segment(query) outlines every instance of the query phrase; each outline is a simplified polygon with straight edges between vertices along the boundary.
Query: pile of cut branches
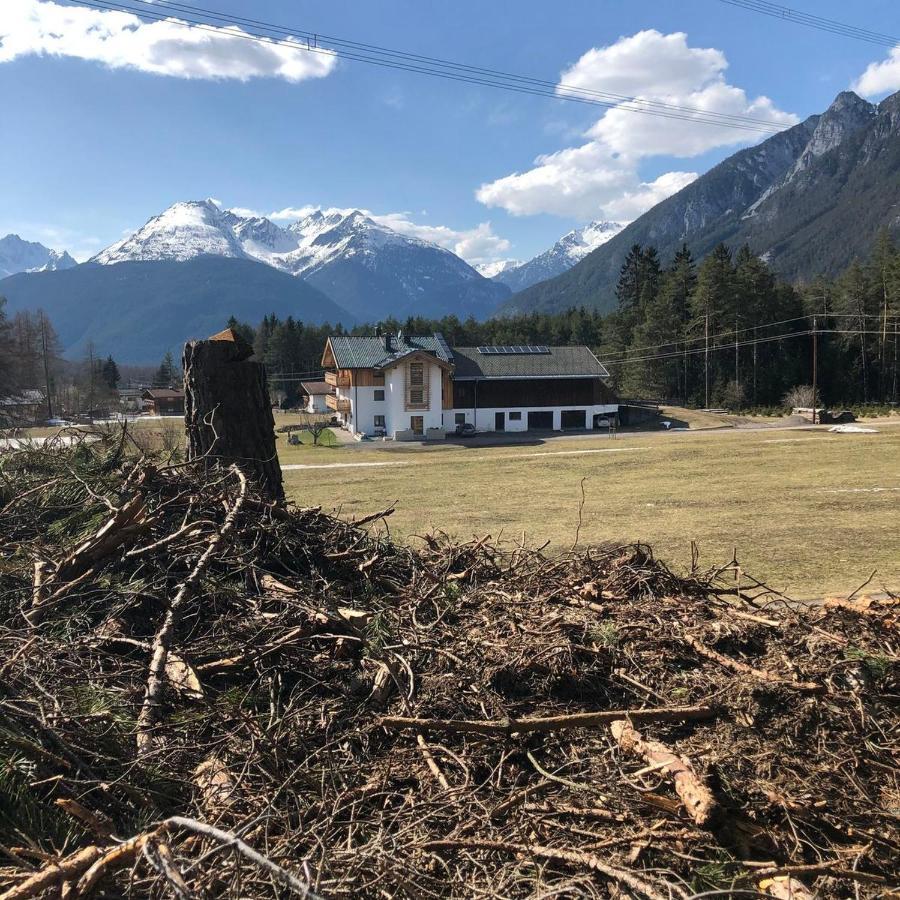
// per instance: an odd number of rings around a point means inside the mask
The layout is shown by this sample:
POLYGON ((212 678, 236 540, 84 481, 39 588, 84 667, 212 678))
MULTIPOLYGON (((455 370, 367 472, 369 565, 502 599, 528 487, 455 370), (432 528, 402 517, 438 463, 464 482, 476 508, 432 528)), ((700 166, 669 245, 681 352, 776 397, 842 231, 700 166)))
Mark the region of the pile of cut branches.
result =
POLYGON ((134 456, 123 441, 107 439, 52 451, 29 449, 0 455, 0 897, 397 897, 628 897, 679 900, 700 896, 881 897, 896 887, 900 837, 897 599, 834 602, 805 609, 765 590, 740 591, 713 572, 679 578, 642 546, 605 546, 550 557, 532 548, 429 536, 417 550, 390 542, 384 515, 350 524, 319 511, 266 504, 237 469, 205 470, 134 456))

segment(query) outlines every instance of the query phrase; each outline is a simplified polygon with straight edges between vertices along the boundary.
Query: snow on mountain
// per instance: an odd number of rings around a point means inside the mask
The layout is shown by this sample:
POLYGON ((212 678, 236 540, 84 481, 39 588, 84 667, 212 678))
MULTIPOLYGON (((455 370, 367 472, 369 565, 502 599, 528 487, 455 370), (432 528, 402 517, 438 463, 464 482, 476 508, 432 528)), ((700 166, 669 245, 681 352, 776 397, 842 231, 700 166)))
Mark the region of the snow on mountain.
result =
POLYGON ((527 262, 515 266, 502 268, 495 274, 485 276, 507 285, 515 292, 558 275, 572 267, 591 252, 612 238, 625 227, 622 223, 595 220, 582 228, 574 229, 566 234, 550 248, 527 262))
POLYGON ((374 319, 392 315, 488 314, 509 293, 505 287, 486 280, 462 259, 435 244, 397 233, 359 211, 325 213, 318 210, 284 228, 264 217, 247 217, 222 208, 213 200, 178 202, 150 220, 138 231, 97 254, 92 261, 106 265, 129 261, 186 260, 205 255, 248 259, 260 262, 308 281, 360 319, 374 319))
POLYGON ((501 280, 498 276, 518 268, 524 264, 524 260, 508 259, 503 260, 497 260, 476 265, 475 268, 483 277, 496 280, 501 280))
POLYGON ((75 266, 77 262, 65 251, 52 250, 39 243, 27 241, 14 234, 10 234, 0 240, 0 278, 23 272, 57 271, 75 266))
POLYGON ((201 255, 211 255, 240 258, 246 256, 232 228, 240 218, 221 209, 212 200, 177 202, 159 215, 152 218, 140 229, 97 254, 91 261, 107 265, 130 261, 147 261, 166 260, 185 261, 201 255))

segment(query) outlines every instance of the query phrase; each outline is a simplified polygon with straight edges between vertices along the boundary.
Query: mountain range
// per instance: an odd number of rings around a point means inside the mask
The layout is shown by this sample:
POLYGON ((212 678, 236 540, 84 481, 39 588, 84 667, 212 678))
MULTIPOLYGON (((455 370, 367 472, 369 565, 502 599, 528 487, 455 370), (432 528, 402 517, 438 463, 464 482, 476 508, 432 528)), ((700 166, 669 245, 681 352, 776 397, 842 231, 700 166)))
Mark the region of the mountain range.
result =
POLYGON ((783 277, 794 282, 837 273, 856 257, 864 257, 880 227, 900 233, 900 92, 874 106, 850 91, 839 94, 829 109, 728 158, 678 192, 652 208, 561 275, 514 294, 500 310, 506 313, 559 310, 579 304, 606 312, 615 308, 615 285, 625 256, 634 244, 655 246, 664 264, 686 243, 698 260, 721 241, 734 248, 746 244, 783 277))
POLYGON ((70 268, 78 264, 67 252, 49 249, 41 243, 27 241, 14 234, 10 234, 0 239, 0 279, 21 272, 31 272, 54 271, 70 268))
POLYGON ((449 250, 387 228, 360 211, 323 213, 317 210, 284 228, 265 217, 242 216, 220 207, 211 200, 176 203, 129 236, 98 253, 91 261, 103 265, 164 260, 186 261, 203 255, 256 261, 297 277, 319 289, 350 314, 344 319, 372 321, 391 315, 402 317, 409 315, 440 316, 451 312, 484 318, 510 293, 507 287, 490 281, 449 250))
POLYGON ((210 200, 178 202, 80 266, 69 255, 10 235, 0 241, 0 294, 8 298, 10 311, 43 306, 53 319, 67 353, 76 352, 91 338, 102 352, 116 351, 124 362, 150 362, 189 337, 197 337, 234 315, 254 323, 270 312, 314 322, 353 323, 407 315, 477 317, 588 306, 605 312, 615 308, 615 286, 624 257, 633 244, 655 245, 664 264, 686 243, 698 260, 721 241, 735 247, 745 243, 785 278, 796 281, 833 274, 866 252, 880 227, 900 232, 900 92, 874 106, 851 92, 842 92, 826 111, 733 155, 629 224, 598 221, 567 233, 550 248, 529 261, 506 260, 475 268, 447 249, 393 230, 362 211, 315 211, 284 227, 265 217, 241 214, 210 200))
POLYGON ((241 215, 210 200, 177 202, 80 266, 71 257, 11 236, 0 242, 5 249, 1 294, 8 298, 10 312, 42 306, 56 326, 67 354, 79 354, 90 339, 101 349, 114 347, 121 361, 151 361, 189 337, 203 336, 209 322, 214 330, 232 314, 256 324, 265 314, 289 315, 316 324, 326 321, 347 325, 396 315, 487 317, 515 290, 564 271, 622 227, 601 221, 567 233, 552 247, 529 262, 506 261, 486 276, 447 249, 389 229, 361 211, 314 211, 283 228, 266 217, 241 215))

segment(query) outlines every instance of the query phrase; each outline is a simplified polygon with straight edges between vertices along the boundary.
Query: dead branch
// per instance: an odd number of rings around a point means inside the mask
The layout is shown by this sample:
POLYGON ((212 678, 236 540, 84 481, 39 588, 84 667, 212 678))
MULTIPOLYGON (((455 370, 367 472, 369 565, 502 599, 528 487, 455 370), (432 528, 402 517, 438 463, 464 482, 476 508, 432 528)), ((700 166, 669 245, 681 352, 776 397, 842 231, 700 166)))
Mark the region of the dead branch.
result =
POLYGON ((452 733, 464 733, 491 736, 503 736, 538 732, 543 733, 582 728, 596 728, 626 717, 641 723, 695 721, 715 718, 722 711, 717 707, 701 705, 697 706, 605 711, 536 718, 523 718, 497 722, 486 720, 448 720, 411 718, 392 716, 384 716, 379 719, 379 724, 388 729, 404 729, 411 728, 452 733))
POLYGON ((239 493, 219 530, 210 538, 206 548, 170 604, 163 621, 154 639, 144 701, 138 718, 136 734, 138 754, 148 753, 153 747, 152 731, 158 720, 166 678, 166 666, 169 651, 183 604, 196 587, 220 546, 227 541, 237 522, 237 517, 247 493, 248 483, 242 471, 234 464, 230 470, 239 481, 239 493))
POLYGON ((651 767, 673 778, 676 791, 687 811, 696 824, 701 827, 708 825, 717 808, 717 803, 711 792, 694 770, 688 760, 675 754, 660 742, 644 740, 628 721, 621 720, 613 723, 610 727, 612 734, 624 752, 642 756, 651 767))
POLYGON ((508 842, 473 839, 449 840, 430 841, 420 846, 425 850, 444 851, 466 849, 494 851, 514 854, 526 857, 535 857, 582 866, 594 871, 608 879, 629 888, 649 900, 670 900, 671 896, 686 898, 686 893, 676 886, 669 884, 659 888, 648 881, 627 870, 609 866, 598 857, 589 853, 568 851, 535 844, 517 844, 508 842))
POLYGON ((755 668, 747 664, 724 655, 710 648, 694 637, 687 635, 683 639, 700 655, 715 662, 724 667, 740 674, 746 675, 758 681, 787 688, 805 693, 820 694, 827 692, 825 686, 811 682, 796 681, 779 676, 773 673, 755 668))

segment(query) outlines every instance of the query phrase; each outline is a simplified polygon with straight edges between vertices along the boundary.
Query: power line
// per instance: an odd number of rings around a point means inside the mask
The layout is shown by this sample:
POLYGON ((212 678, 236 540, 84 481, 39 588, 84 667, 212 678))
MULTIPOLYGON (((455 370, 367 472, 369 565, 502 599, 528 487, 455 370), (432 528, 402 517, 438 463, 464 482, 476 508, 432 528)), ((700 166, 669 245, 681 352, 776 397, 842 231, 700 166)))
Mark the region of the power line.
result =
MULTIPOLYGON (((635 357, 626 357, 609 359, 605 358, 600 359, 604 366, 613 365, 626 365, 634 362, 657 361, 671 359, 681 359, 685 356, 692 356, 706 353, 706 347, 687 349, 674 349, 680 341, 671 341, 667 346, 672 346, 673 350, 668 353, 635 357)), ((753 346, 792 338, 812 335, 814 331, 810 329, 772 336, 767 338, 752 339, 740 342, 727 342, 709 346, 709 352, 721 350, 733 351, 735 347, 753 346)), ((835 334, 856 336, 865 335, 881 335, 881 330, 841 329, 819 329, 815 331, 818 335, 835 334)))
POLYGON ((782 123, 748 116, 722 113, 564 84, 546 80, 358 42, 295 28, 288 28, 263 21, 228 15, 209 9, 166 0, 71 0, 80 5, 102 10, 131 13, 152 21, 167 21, 182 27, 220 34, 224 24, 237 26, 228 36, 315 54, 321 54, 403 71, 531 95, 607 108, 614 108, 645 115, 754 132, 777 133, 788 127, 782 123), (172 18, 165 10, 178 14, 180 18, 172 18))
POLYGON ((718 0, 722 3, 760 13, 796 24, 814 28, 834 34, 875 44, 892 47, 900 44, 900 38, 845 23, 806 13, 763 0, 718 0))
MULTIPOLYGON (((709 340, 714 340, 722 338, 732 338, 736 335, 759 330, 811 319, 820 314, 804 314, 804 315, 788 319, 771 322, 761 323, 743 328, 727 330, 709 335, 709 340)), ((621 352, 625 354, 636 353, 650 350, 698 343, 706 340, 706 335, 699 335, 695 337, 681 337, 656 345, 648 345, 640 347, 631 347, 621 352)), ((847 318, 851 319, 870 318, 881 321, 883 317, 881 313, 829 313, 822 318, 831 319, 847 318)), ((615 357, 627 362, 627 356, 615 357)), ((734 348, 733 341, 729 346, 734 348)))

